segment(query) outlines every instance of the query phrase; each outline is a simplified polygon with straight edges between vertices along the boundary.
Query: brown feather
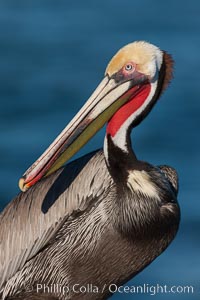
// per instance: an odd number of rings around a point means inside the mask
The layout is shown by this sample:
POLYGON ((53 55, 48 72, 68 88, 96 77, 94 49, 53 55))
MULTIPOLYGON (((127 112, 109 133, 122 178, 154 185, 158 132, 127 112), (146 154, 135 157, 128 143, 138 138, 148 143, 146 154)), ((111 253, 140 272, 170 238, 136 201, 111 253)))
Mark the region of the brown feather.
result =
POLYGON ((166 89, 173 78, 173 73, 174 61, 171 55, 169 54, 165 51, 163 51, 163 57, 164 71, 164 75, 162 87, 161 93, 163 93, 165 89, 166 89))

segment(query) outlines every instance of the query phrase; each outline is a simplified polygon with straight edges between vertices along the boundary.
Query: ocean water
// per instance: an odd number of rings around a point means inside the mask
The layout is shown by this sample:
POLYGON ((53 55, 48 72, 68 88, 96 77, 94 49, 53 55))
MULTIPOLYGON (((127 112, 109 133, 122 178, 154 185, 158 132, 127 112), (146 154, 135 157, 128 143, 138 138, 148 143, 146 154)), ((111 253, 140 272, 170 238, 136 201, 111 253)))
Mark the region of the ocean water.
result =
MULTIPOLYGON (((194 294, 166 294, 158 293, 154 295, 147 294, 116 293, 112 299, 168 299, 200 300, 200 202, 199 191, 200 141, 199 137, 200 127, 200 60, 199 56, 200 42, 200 4, 199 0, 165 1, 129 0, 73 1, 1 0, 0 5, 0 200, 1 210, 19 192, 18 180, 26 169, 32 164, 70 120, 102 79, 106 65, 112 56, 122 46, 135 40, 147 40, 172 54, 175 61, 174 79, 169 87, 149 116, 132 134, 133 145, 138 157, 154 164, 169 164, 177 169, 180 179, 179 203, 181 207, 182 219, 178 235, 169 248, 147 268, 132 280, 128 285, 175 285, 179 286, 190 285, 194 287, 194 294)), ((76 156, 82 155, 97 148, 102 148, 105 129, 102 129, 76 156)))

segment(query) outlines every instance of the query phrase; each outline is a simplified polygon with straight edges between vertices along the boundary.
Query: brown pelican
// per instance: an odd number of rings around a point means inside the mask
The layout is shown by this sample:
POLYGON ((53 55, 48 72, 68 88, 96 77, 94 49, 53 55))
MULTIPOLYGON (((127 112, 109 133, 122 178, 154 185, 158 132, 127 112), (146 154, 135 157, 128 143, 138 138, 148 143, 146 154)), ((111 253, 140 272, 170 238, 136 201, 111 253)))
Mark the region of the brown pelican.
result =
POLYGON ((178 204, 176 199, 178 187, 176 170, 168 166, 153 166, 146 162, 138 160, 131 146, 130 132, 132 128, 138 125, 150 111, 171 79, 173 62, 171 56, 154 45, 142 41, 129 44, 122 48, 109 63, 103 80, 83 107, 47 150, 28 170, 20 180, 19 184, 24 193, 20 193, 4 210, 0 216, 0 294, 2 299, 106 299, 111 293, 110 284, 121 285, 134 276, 161 254, 173 239, 177 231, 180 217, 178 204), (96 151, 70 163, 63 167, 59 168, 81 148, 106 122, 108 122, 103 150, 96 151))

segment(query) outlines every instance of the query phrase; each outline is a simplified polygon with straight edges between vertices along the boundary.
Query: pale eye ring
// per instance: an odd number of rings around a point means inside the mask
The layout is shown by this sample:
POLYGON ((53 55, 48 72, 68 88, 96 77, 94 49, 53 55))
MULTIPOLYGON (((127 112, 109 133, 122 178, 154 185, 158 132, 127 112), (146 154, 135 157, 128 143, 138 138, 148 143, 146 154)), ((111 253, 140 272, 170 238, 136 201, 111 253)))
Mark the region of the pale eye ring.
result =
POLYGON ((134 66, 130 63, 129 63, 125 65, 125 70, 129 72, 133 70, 134 68, 134 66))

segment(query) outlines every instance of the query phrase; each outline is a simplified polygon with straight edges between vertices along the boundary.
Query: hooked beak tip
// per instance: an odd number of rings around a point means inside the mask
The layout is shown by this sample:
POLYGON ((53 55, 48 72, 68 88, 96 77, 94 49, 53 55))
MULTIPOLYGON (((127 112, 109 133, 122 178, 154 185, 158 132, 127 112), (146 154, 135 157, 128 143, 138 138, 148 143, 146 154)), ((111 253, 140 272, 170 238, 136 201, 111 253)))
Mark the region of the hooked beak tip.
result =
POLYGON ((24 192, 28 190, 29 188, 28 184, 25 183, 25 178, 23 177, 19 179, 19 183, 18 184, 21 191, 24 192))

